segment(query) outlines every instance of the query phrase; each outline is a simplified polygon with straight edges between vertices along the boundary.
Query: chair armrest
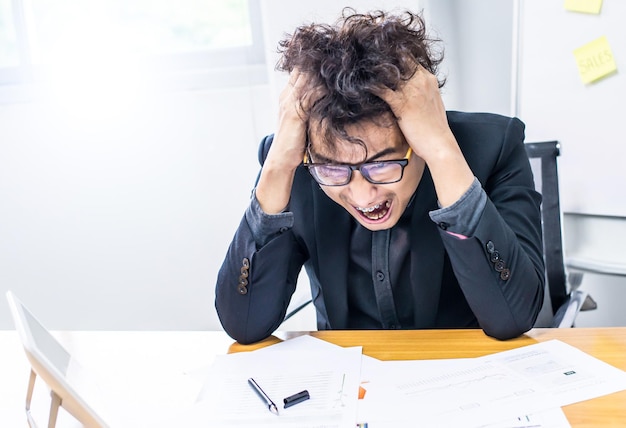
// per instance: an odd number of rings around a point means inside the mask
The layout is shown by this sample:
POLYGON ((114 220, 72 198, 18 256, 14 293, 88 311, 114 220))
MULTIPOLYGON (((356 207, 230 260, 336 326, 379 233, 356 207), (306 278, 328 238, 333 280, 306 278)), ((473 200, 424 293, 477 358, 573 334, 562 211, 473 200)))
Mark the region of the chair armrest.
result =
POLYGON ((554 316, 552 327, 561 328, 568 328, 573 327, 576 318, 579 312, 585 303, 585 302, 588 297, 588 292, 580 290, 573 290, 570 294, 568 298, 558 310, 554 316))
POLYGON ((619 263, 609 263, 591 259, 587 259, 568 257, 565 261, 565 263, 568 268, 573 269, 591 272, 609 275, 626 276, 626 265, 619 263))

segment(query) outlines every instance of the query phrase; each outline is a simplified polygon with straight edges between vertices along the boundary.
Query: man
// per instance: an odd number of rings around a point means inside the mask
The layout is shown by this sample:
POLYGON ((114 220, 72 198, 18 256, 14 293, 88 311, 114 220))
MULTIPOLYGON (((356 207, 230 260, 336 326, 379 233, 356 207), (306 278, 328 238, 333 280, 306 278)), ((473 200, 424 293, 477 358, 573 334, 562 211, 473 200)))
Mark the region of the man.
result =
POLYGON ((259 153, 262 169, 250 204, 232 242, 217 278, 216 309, 226 333, 243 344, 265 339, 281 324, 303 264, 309 276, 319 329, 400 329, 480 327, 489 335, 503 340, 518 336, 532 327, 543 302, 544 273, 540 216, 540 195, 534 191, 533 178, 523 144, 524 126, 518 119, 489 114, 446 112, 439 91, 441 85, 435 74, 442 57, 434 54, 433 41, 426 36, 422 17, 408 12, 397 16, 379 12, 368 14, 347 14, 334 26, 313 24, 298 28, 292 36, 282 41, 279 69, 290 72, 290 81, 281 94, 277 133, 262 140, 259 153))

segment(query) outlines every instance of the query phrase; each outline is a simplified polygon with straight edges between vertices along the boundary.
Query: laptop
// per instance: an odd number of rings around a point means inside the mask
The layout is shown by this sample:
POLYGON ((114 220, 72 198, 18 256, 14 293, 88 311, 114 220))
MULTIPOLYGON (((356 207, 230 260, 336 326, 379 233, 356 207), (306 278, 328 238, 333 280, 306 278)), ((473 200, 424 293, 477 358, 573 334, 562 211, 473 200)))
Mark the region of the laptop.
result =
MULTIPOLYGON (((45 382, 51 390, 51 394, 53 402, 50 415, 52 427, 56 421, 56 411, 59 406, 63 408, 85 426, 90 427, 109 427, 102 415, 106 413, 104 401, 98 386, 93 377, 85 370, 81 366, 59 342, 37 319, 12 292, 8 290, 7 298, 16 329, 32 369, 29 386, 28 397, 32 397, 35 375, 45 382)), ((27 417, 30 425, 35 426, 29 409, 30 398, 27 398, 27 417)))
MULTIPOLYGON (((201 380, 184 374, 169 379, 181 401, 172 400, 172 394, 167 394, 168 404, 157 400, 148 404, 134 400, 128 400, 129 396, 119 396, 119 389, 107 383, 111 379, 103 379, 82 366, 40 322, 32 313, 12 292, 8 290, 7 297, 15 325, 32 369, 27 399, 27 417, 31 428, 37 427, 30 411, 30 400, 34 387, 34 382, 38 376, 51 389, 52 403, 49 420, 47 426, 54 427, 56 422, 56 411, 60 406, 85 427, 108 428, 148 426, 152 428, 170 428, 174 426, 210 426, 211 417, 204 409, 204 404, 201 400, 188 401, 188 398, 200 389, 201 380), (181 421, 191 421, 182 424, 181 421)), ((135 393, 131 390, 126 392, 134 397, 135 393)), ((153 367, 148 370, 159 370, 153 367)))

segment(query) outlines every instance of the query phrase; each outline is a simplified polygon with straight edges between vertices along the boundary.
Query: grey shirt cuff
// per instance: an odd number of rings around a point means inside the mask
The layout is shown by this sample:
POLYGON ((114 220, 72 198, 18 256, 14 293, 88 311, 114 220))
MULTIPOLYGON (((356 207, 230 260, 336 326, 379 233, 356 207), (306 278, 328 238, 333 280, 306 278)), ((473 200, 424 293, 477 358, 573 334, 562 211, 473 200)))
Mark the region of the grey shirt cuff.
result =
POLYGON ((276 214, 268 214, 263 211, 253 190, 251 202, 245 213, 245 217, 253 237, 258 248, 262 247, 274 237, 279 234, 293 227, 294 217, 292 212, 286 211, 276 214))
POLYGON ((429 213, 431 220, 439 224, 446 223, 446 231, 449 232, 462 235, 466 237, 472 237, 477 227, 487 201, 487 196, 480 183, 476 177, 467 191, 454 203, 450 206, 434 210, 429 213))

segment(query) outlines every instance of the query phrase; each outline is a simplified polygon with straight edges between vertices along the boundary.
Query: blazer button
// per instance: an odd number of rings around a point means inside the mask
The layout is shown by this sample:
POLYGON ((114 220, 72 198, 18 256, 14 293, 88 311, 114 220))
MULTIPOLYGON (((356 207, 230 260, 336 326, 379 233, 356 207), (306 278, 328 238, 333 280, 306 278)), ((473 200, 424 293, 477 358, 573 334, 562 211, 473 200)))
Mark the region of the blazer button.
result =
POLYGON ((495 246, 493 242, 492 241, 488 241, 486 244, 486 246, 487 252, 491 254, 492 253, 495 251, 495 246))
POLYGON ((504 281, 505 281, 509 279, 511 274, 510 275, 510 271, 507 267, 500 272, 500 278, 504 281))
POLYGON ((248 291, 246 286, 240 284, 237 289, 238 293, 242 295, 248 294, 247 293, 248 291))
POLYGON ((450 227, 449 223, 445 222, 441 222, 438 224, 441 229, 445 231, 446 230, 450 227))
POLYGON ((505 261, 499 260, 494 263, 494 269, 498 272, 503 272, 506 267, 504 262, 505 261))
POLYGON ((491 263, 492 262, 494 263, 501 259, 498 251, 493 251, 490 256, 491 263))
POLYGON ((241 274, 241 276, 239 277, 246 278, 249 276, 248 268, 242 267, 240 272, 241 274))
POLYGON ((249 260, 248 258, 244 258, 242 262, 242 266, 247 269, 250 265, 249 260))
POLYGON ((248 280, 246 278, 242 277, 241 278, 240 276, 239 281, 240 286, 244 286, 244 287, 248 285, 248 280))
POLYGON ((379 271, 376 274, 376 276, 377 280, 382 282, 385 278, 385 274, 384 276, 383 272, 379 271))

